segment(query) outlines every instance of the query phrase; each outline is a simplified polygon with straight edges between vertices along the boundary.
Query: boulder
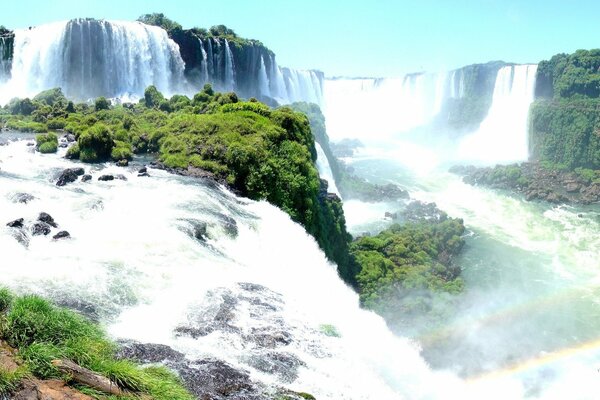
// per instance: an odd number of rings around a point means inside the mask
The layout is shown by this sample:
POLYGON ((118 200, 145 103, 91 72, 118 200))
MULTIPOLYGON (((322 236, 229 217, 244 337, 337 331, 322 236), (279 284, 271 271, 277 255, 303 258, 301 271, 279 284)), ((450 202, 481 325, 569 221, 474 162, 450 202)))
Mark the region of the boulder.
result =
POLYGON ((27 193, 17 193, 12 196, 12 201, 15 203, 19 203, 26 204, 35 199, 36 198, 32 195, 27 193))
POLYGON ((43 222, 35 222, 31 227, 31 232, 33 236, 43 235, 45 236, 51 233, 51 228, 47 223, 43 222))
POLYGON ((9 227, 14 228, 23 228, 24 224, 23 225, 24 219, 22 218, 20 218, 5 224, 9 227))
POLYGON ((62 171, 56 183, 57 186, 64 186, 69 183, 75 182, 78 178, 78 176, 84 175, 85 172, 83 168, 70 168, 62 171))
POLYGON ((116 162, 116 165, 122 167, 127 167, 129 165, 129 161, 127 159, 123 159, 116 162))
POLYGON ((93 177, 89 174, 86 174, 82 176, 81 179, 82 182, 87 182, 91 180, 92 178, 93 177))
POLYGON ((49 225, 55 228, 59 227, 58 226, 58 225, 50 215, 44 212, 41 212, 38 217, 38 221, 44 222, 49 225))
POLYGON ((107 175, 103 175, 98 178, 99 181, 111 181, 115 179, 116 178, 112 175, 105 174, 107 175))
POLYGON ((70 238, 70 233, 67 231, 61 231, 52 237, 54 238, 52 239, 57 240, 70 238))

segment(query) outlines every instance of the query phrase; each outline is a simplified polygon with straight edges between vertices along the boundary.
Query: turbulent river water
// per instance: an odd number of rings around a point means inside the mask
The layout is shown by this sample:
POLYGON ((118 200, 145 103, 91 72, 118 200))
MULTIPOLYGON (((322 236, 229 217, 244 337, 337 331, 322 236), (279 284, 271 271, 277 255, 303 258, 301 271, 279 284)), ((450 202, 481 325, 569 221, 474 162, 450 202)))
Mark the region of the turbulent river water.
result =
MULTIPOLYGON (((558 206, 526 201, 518 195, 464 184, 460 177, 447 172, 452 164, 475 162, 493 164, 497 162, 525 160, 527 156, 527 111, 533 87, 530 77, 534 66, 519 66, 500 69, 494 96, 494 103, 479 130, 454 142, 424 143, 410 134, 412 127, 396 122, 391 115, 380 119, 371 113, 383 111, 373 107, 346 114, 339 109, 337 100, 351 102, 356 98, 370 98, 390 108, 403 106, 395 97, 385 97, 389 89, 385 80, 376 88, 354 81, 326 81, 325 97, 330 106, 325 108, 329 136, 335 141, 347 137, 361 140, 364 144, 352 157, 345 159, 357 175, 377 183, 396 183, 406 188, 414 199, 435 203, 452 217, 463 218, 467 227, 466 245, 459 260, 466 288, 464 293, 455 297, 445 296, 433 299, 431 305, 436 319, 407 320, 394 329, 398 335, 409 336, 422 346, 424 359, 436 370, 451 370, 470 383, 503 382, 494 394, 490 392, 484 398, 594 399, 600 388, 600 241, 600 206, 558 206), (518 78, 506 79, 507 72, 518 78), (507 395, 508 387, 515 391, 507 395)), ((404 207, 404 202, 368 204, 350 200, 344 206, 350 231, 354 234, 375 233, 391 223, 384 218, 385 211, 394 212, 404 207)))

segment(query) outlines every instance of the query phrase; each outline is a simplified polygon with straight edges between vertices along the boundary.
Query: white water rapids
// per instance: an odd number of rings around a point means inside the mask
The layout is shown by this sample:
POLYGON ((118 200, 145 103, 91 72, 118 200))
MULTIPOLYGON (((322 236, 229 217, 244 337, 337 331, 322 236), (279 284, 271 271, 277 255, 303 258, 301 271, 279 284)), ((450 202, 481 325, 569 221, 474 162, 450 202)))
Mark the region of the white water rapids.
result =
MULTIPOLYGON (((1 283, 19 292, 33 292, 67 303, 91 304, 114 337, 166 344, 192 358, 215 357, 251 371, 253 378, 312 393, 319 399, 416 399, 443 398, 451 393, 477 398, 481 386, 467 384, 447 373, 430 371, 413 344, 392 334, 381 318, 359 308, 357 295, 343 284, 312 238, 285 214, 269 204, 240 199, 222 190, 203 185, 195 181, 152 169, 150 178, 137 177, 135 171, 104 165, 84 166, 95 177, 90 183, 77 182, 64 187, 54 185, 54 175, 63 168, 76 165, 58 155, 39 155, 22 140, 0 147, 0 220, 3 224, 22 217, 30 225, 43 210, 53 216, 60 228, 68 230, 73 238, 55 242, 48 236, 31 236, 28 248, 14 238, 12 229, 4 225, 0 228, 1 283), (247 361, 253 357, 261 357, 263 349, 241 338, 255 329, 276 333, 283 331, 291 334, 292 342, 275 350, 296 355, 305 364, 291 383, 279 382, 277 377, 256 370, 247 361), (242 333, 219 329, 199 339, 175 336, 174 328, 200 320, 222 302, 222 292, 239 298, 241 306, 234 309, 234 323, 242 333), (181 229, 192 219, 207 222, 209 240, 206 245, 190 237, 181 229), (242 299, 248 295, 239 283, 259 284, 267 288, 257 293, 266 306, 254 306, 242 299), (97 178, 102 173, 125 174, 127 181, 98 182, 97 178), (324 324, 331 324, 340 332, 341 338, 325 336, 320 327, 324 324), (223 221, 229 222, 236 220, 238 237, 227 236, 223 221), (27 204, 13 202, 17 193, 29 193, 36 198, 27 204)), ((503 393, 513 393, 514 388, 503 385, 503 393)))

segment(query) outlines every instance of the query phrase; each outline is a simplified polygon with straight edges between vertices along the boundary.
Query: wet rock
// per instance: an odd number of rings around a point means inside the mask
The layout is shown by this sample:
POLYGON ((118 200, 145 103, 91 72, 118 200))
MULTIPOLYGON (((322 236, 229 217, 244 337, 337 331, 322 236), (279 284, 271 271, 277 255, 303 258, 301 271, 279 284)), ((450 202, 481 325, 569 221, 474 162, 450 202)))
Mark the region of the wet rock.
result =
POLYGON ((127 167, 129 165, 129 161, 127 159, 123 159, 116 162, 116 165, 120 167, 127 167))
POLYGON ((11 232, 11 233, 14 238, 22 245, 26 248, 28 248, 30 242, 30 238, 27 233, 24 229, 16 229, 11 232))
POLYGON ((279 380, 286 383, 290 383, 297 379, 299 367, 307 365, 293 354, 285 352, 279 352, 269 351, 261 354, 256 354, 250 357, 248 361, 248 364, 260 371, 277 376, 279 380))
POLYGON ((82 182, 87 182, 91 180, 92 178, 93 177, 89 174, 86 174, 82 176, 81 179, 82 182))
POLYGON ((177 363, 185 361, 185 356, 184 354, 174 350, 168 346, 160 344, 144 344, 133 341, 124 341, 120 343, 120 348, 115 356, 119 359, 127 359, 142 363, 159 363, 167 361, 173 363, 177 363))
POLYGON ((208 238, 208 225, 206 222, 195 219, 186 219, 181 221, 185 223, 185 226, 181 229, 191 237, 202 242, 206 242, 208 238))
POLYGON ((98 322, 100 321, 100 313, 98 309, 97 305, 94 304, 76 297, 66 297, 63 295, 57 298, 54 302, 57 306, 67 308, 76 312, 80 314, 93 321, 98 322))
POLYGON ((252 381, 247 371, 236 369, 230 365, 220 360, 207 359, 197 361, 191 364, 191 368, 183 368, 178 371, 182 379, 190 391, 201 399, 229 399, 244 400, 265 399, 264 395, 261 395, 261 391, 252 381))
POLYGON ((44 235, 45 236, 51 233, 51 228, 47 223, 43 222, 35 222, 31 227, 31 234, 34 236, 44 235))
POLYGON ((401 216, 404 221, 413 223, 426 222, 437 223, 445 221, 448 217, 446 213, 439 209, 435 203, 429 203, 418 201, 411 201, 401 213, 401 216))
POLYGON ((26 193, 17 193, 12 196, 12 202, 26 204, 36 199, 33 195, 26 193))
POLYGON ((58 240, 63 239, 70 238, 70 233, 67 231, 61 231, 54 235, 53 238, 54 240, 58 240))
POLYGON ((245 336, 246 340, 254 343, 261 348, 273 349, 282 346, 286 346, 292 343, 293 340, 291 334, 287 331, 275 329, 272 327, 263 327, 259 328, 252 328, 251 333, 245 336))
POLYGON ((67 141, 67 142, 71 143, 76 141, 76 138, 74 134, 67 134, 63 136, 67 141))
POLYGON ((114 176, 114 178, 120 180, 127 181, 127 179, 124 175, 120 174, 118 174, 114 176))
POLYGON ((54 220, 48 213, 42 212, 41 212, 38 217, 38 221, 44 222, 45 223, 52 227, 57 228, 58 226, 56 222, 54 220))
POLYGON ((105 174, 107 175, 103 175, 98 178, 99 181, 111 181, 115 179, 116 178, 112 175, 105 174))
POLYGON ((138 175, 136 176, 141 177, 147 177, 151 176, 146 172, 142 172, 144 173, 138 173, 138 175))
POLYGON ((23 228, 24 224, 23 225, 24 219, 22 218, 20 218, 5 224, 9 227, 14 228, 23 228))
POLYGON ((57 180, 56 185, 59 186, 64 186, 77 180, 79 176, 84 175, 85 172, 83 168, 69 168, 62 171, 57 180))
POLYGON ((138 174, 148 173, 147 172, 147 167, 145 166, 143 167, 138 170, 138 174))

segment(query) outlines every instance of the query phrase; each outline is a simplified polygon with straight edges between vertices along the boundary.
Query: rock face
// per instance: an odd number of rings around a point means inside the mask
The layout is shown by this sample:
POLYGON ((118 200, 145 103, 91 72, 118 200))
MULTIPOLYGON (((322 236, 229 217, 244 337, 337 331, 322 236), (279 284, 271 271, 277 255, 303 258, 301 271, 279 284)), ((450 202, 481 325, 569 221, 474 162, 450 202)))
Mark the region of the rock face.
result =
POLYGON ((79 176, 86 174, 83 168, 69 168, 62 171, 56 183, 57 186, 64 186, 77 180, 79 176))
POLYGON ((540 164, 529 162, 515 165, 480 168, 472 166, 460 166, 451 168, 450 172, 463 176, 463 181, 473 185, 486 186, 497 189, 510 190, 524 195, 527 201, 540 200, 552 203, 573 203, 588 204, 600 202, 600 182, 596 182, 592 179, 588 179, 572 171, 563 171, 544 168, 540 164))

